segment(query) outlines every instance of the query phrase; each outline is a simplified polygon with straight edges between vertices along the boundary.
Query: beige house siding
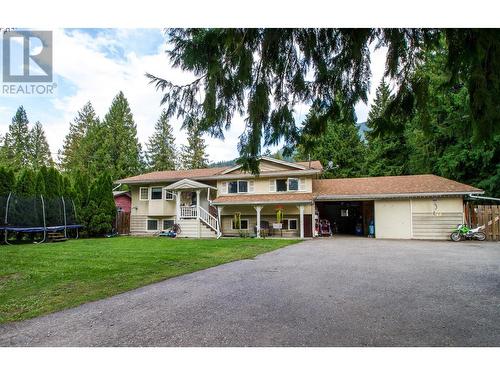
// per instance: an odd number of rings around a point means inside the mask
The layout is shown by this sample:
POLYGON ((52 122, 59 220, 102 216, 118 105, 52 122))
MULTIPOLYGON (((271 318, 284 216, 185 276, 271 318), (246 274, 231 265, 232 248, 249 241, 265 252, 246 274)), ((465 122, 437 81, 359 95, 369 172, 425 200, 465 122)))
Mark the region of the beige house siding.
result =
MULTIPOLYGON (((246 178, 248 179, 241 178, 237 180, 254 180, 254 191, 248 194, 267 194, 271 193, 279 195, 281 192, 270 192, 270 183, 276 179, 281 179, 278 177, 271 178, 246 178)), ((295 178, 303 179, 304 183, 304 188, 296 193, 312 193, 312 178, 309 176, 298 176, 295 178)), ((217 184, 218 192, 218 196, 222 196, 227 195, 226 184, 232 180, 220 180, 217 184)), ((294 192, 285 192, 289 194, 294 192)), ((247 193, 239 193, 243 195, 247 193)), ((286 178, 285 176, 280 178, 286 178)))

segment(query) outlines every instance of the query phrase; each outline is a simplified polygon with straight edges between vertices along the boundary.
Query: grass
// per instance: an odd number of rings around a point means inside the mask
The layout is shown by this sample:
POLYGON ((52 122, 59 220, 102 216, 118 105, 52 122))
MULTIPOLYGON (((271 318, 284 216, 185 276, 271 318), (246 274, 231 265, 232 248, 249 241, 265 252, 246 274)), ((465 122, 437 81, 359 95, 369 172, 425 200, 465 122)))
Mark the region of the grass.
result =
POLYGON ((159 281, 237 260, 252 258, 260 254, 297 242, 297 240, 247 239, 228 239, 212 240, 123 237, 104 239, 82 239, 58 243, 0 246, 0 323, 27 319, 103 298, 159 281))

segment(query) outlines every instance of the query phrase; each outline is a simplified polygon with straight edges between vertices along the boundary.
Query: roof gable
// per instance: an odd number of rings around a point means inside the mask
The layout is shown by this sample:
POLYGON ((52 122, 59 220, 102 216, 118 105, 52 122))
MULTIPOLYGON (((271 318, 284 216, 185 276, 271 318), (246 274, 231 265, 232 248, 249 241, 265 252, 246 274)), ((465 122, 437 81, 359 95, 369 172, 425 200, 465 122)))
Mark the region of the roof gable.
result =
POLYGON ((174 190, 193 189, 197 189, 208 188, 212 189, 217 190, 215 187, 195 181, 194 181, 190 179, 183 179, 167 186, 165 189, 170 190, 174 190))
MULTIPOLYGON (((304 170, 308 168, 302 164, 293 162, 289 162, 282 160, 276 159, 269 157, 260 157, 259 169, 260 173, 279 171, 296 170, 304 170)), ((242 165, 237 165, 232 167, 231 167, 221 173, 222 174, 241 174, 242 165)))

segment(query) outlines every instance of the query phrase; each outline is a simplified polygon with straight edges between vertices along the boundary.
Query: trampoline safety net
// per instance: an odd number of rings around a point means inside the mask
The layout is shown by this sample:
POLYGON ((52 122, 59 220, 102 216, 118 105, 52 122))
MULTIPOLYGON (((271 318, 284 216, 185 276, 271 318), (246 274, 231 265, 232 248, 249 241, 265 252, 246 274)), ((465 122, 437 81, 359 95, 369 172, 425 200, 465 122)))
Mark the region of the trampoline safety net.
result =
POLYGON ((36 231, 57 230, 79 227, 74 204, 72 200, 64 197, 46 198, 42 196, 22 197, 12 193, 7 196, 0 196, 0 227, 5 230, 18 231, 36 231))

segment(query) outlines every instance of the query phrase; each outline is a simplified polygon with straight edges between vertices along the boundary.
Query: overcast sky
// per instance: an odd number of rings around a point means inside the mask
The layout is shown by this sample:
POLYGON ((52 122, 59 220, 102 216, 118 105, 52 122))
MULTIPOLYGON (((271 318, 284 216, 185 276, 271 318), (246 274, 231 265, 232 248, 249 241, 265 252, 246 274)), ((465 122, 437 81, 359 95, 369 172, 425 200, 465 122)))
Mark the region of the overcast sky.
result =
MULTIPOLYGON (((57 89, 55 95, 50 97, 0 97, 0 135, 5 134, 18 106, 23 105, 27 112, 30 122, 40 121, 44 126, 54 158, 61 147, 69 128, 69 124, 87 101, 91 101, 99 117, 103 118, 109 107, 114 96, 122 90, 129 101, 137 127, 137 131, 140 142, 144 144, 154 130, 154 126, 161 111, 160 102, 162 95, 150 85, 144 75, 146 72, 178 82, 186 82, 191 78, 188 73, 172 69, 165 53, 165 39, 161 30, 155 29, 54 29, 53 40, 54 52, 53 69, 57 89)), ((238 154, 237 149, 238 137, 244 129, 243 118, 235 118, 225 140, 207 138, 209 161, 216 161, 234 159, 238 154)), ((369 105, 373 99, 375 89, 382 77, 384 66, 385 51, 381 50, 372 53, 372 86, 369 105)), ((366 120, 369 106, 359 103, 355 108, 359 123, 366 120)), ((172 120, 178 144, 186 141, 186 134, 180 130, 180 120, 172 120)), ((297 121, 301 120, 307 112, 307 106, 301 106, 297 112, 297 121)))

